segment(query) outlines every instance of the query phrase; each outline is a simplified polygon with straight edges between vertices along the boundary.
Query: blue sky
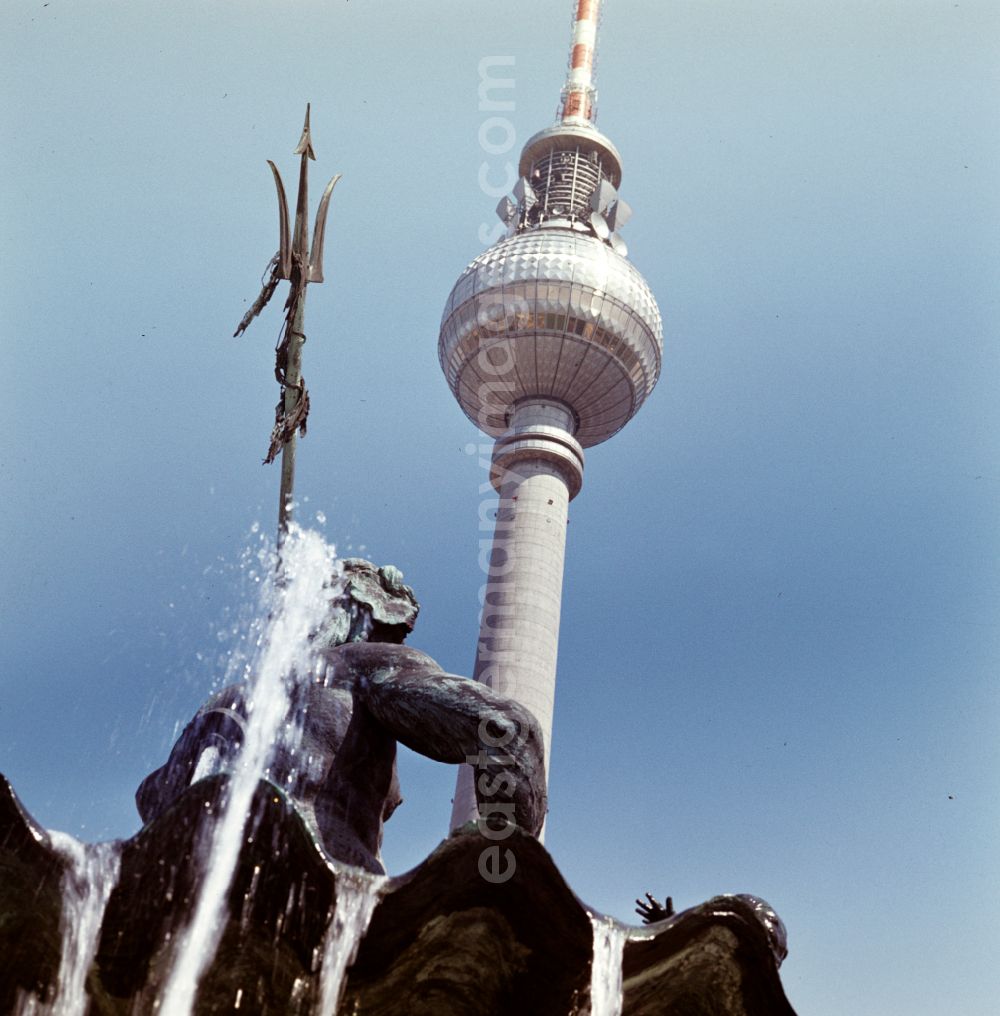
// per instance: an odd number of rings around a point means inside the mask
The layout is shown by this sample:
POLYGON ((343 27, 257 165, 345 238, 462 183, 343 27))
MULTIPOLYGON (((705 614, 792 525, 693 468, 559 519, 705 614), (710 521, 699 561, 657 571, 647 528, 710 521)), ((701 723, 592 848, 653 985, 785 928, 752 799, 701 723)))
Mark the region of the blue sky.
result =
MULTIPOLYGON (((599 125, 623 152, 630 255, 662 303, 666 349, 660 386, 624 432, 588 453, 584 490, 571 507, 546 845, 580 898, 628 920, 633 897, 648 889, 687 907, 726 890, 763 894, 790 927, 785 989, 803 1016, 992 1013, 997 993, 998 805, 998 373, 997 7, 981 2, 608 2, 601 36, 599 125)), ((412 642, 454 673, 472 669, 477 623, 480 464, 463 449, 478 436, 451 398, 435 359, 439 313, 496 202, 479 190, 480 150, 477 65, 484 56, 512 57, 517 144, 552 121, 565 67, 571 3, 240 2, 17 2, 5 5, 0 43, 2 187, 0 333, 5 354, 0 520, 5 537, 0 644, 0 766, 39 821, 89 839, 128 836, 138 827, 131 794, 214 683, 248 593, 238 565, 254 524, 274 526, 278 469, 262 467, 277 389, 270 371, 280 303, 239 340, 230 337, 277 242, 270 157, 291 181, 305 101, 313 102, 315 195, 333 172, 345 174, 331 207, 326 283, 310 288, 304 367, 313 405, 297 489, 341 551, 399 565, 424 605, 412 642)), ((395 874, 421 861, 446 831, 453 777, 444 766, 403 758, 404 804, 387 828, 386 859, 395 874)))

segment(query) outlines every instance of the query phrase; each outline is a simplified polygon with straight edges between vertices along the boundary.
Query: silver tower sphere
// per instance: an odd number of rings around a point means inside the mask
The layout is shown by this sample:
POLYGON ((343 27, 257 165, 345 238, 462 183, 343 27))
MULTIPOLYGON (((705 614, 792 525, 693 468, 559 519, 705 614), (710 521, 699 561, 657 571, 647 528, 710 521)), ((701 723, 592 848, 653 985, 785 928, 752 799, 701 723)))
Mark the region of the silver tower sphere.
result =
POLYGON ((617 233, 631 211, 617 195, 622 163, 611 143, 590 124, 561 123, 536 134, 524 145, 513 199, 505 197, 497 210, 508 226, 509 236, 478 256, 459 277, 446 304, 439 335, 439 360, 452 392, 469 418, 493 437, 508 428, 516 402, 540 397, 565 404, 572 415, 576 440, 586 448, 608 439, 629 421, 653 389, 661 370, 662 328, 657 303, 644 279, 626 258, 626 248, 617 233))
MULTIPOLYGON (((438 345, 440 363, 453 394, 472 421, 495 439, 490 478, 499 496, 473 677, 524 706, 537 719, 549 767, 568 504, 583 486, 584 448, 600 443, 619 431, 634 415, 657 383, 662 357, 661 317, 649 286, 628 260, 619 232, 631 211, 618 195, 622 161, 613 144, 594 127, 592 71, 600 0, 576 0, 569 70, 558 123, 534 135, 523 148, 515 191, 496 208, 508 234, 467 266, 453 288, 444 310, 438 345)), ((452 829, 474 819, 488 822, 492 803, 482 778, 470 765, 462 765, 452 811, 452 829)), ((481 734, 492 749, 503 750, 495 731, 481 734)))
POLYGON ((614 145, 594 127, 593 69, 601 10, 600 0, 575 0, 569 64, 558 123, 533 135, 523 148, 514 195, 502 199, 496 211, 507 227, 507 237, 476 258, 461 275, 447 300, 439 336, 439 358, 450 388, 469 418, 494 437, 513 424, 514 407, 526 400, 556 401, 570 413, 575 438, 583 448, 608 439, 634 415, 658 380, 662 355, 662 328, 657 304, 643 278, 626 260, 627 249, 618 232, 632 212, 618 194, 622 173, 621 158, 614 145))

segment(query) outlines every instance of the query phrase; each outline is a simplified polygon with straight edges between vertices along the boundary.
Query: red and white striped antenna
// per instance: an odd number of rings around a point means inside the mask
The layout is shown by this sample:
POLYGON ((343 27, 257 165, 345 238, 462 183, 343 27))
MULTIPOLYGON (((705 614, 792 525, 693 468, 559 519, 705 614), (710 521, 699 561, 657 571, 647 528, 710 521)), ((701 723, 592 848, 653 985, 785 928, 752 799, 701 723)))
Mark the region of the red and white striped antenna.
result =
POLYGON ((593 123, 596 90, 593 84, 593 72, 600 12, 600 0, 576 0, 576 10, 573 25, 569 69, 562 96, 561 120, 565 123, 593 123))

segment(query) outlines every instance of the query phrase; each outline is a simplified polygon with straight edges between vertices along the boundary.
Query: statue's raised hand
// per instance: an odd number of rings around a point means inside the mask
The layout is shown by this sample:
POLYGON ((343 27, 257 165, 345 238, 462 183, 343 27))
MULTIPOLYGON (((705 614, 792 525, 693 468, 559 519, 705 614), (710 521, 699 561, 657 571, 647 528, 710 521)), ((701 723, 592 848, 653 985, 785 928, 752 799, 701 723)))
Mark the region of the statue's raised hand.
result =
POLYGON ((667 896, 662 906, 648 891, 645 895, 648 902, 636 898, 636 913, 642 917, 645 924, 651 924, 673 916, 675 912, 672 897, 667 896))

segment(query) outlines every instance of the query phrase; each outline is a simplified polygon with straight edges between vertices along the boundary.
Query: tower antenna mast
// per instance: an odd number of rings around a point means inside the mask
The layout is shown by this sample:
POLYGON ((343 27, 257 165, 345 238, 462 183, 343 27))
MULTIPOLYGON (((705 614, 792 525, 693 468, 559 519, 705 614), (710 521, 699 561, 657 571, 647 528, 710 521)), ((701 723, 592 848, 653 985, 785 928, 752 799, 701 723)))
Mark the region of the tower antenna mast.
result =
POLYGON ((593 85, 593 68, 597 42, 597 33, 600 14, 600 0, 576 0, 576 11, 574 19, 570 55, 570 65, 562 95, 561 122, 583 122, 589 124, 593 122, 596 91, 593 85))
POLYGON ((342 175, 337 173, 325 188, 317 210, 312 247, 309 243, 308 210, 308 159, 315 160, 310 127, 310 107, 308 103, 300 141, 292 154, 301 155, 294 232, 290 234, 287 198, 280 172, 273 161, 268 160, 276 186, 279 210, 279 249, 268 266, 269 275, 260 294, 241 321, 233 336, 240 336, 269 301, 280 280, 287 279, 291 285, 285 305, 285 317, 275 350, 275 374, 280 390, 270 442, 264 464, 269 464, 281 453, 281 472, 278 517, 278 546, 280 550, 292 519, 297 435, 306 433, 309 408, 309 394, 302 375, 302 348, 305 341, 304 322, 306 288, 309 283, 322 283, 326 221, 332 191, 342 175))

